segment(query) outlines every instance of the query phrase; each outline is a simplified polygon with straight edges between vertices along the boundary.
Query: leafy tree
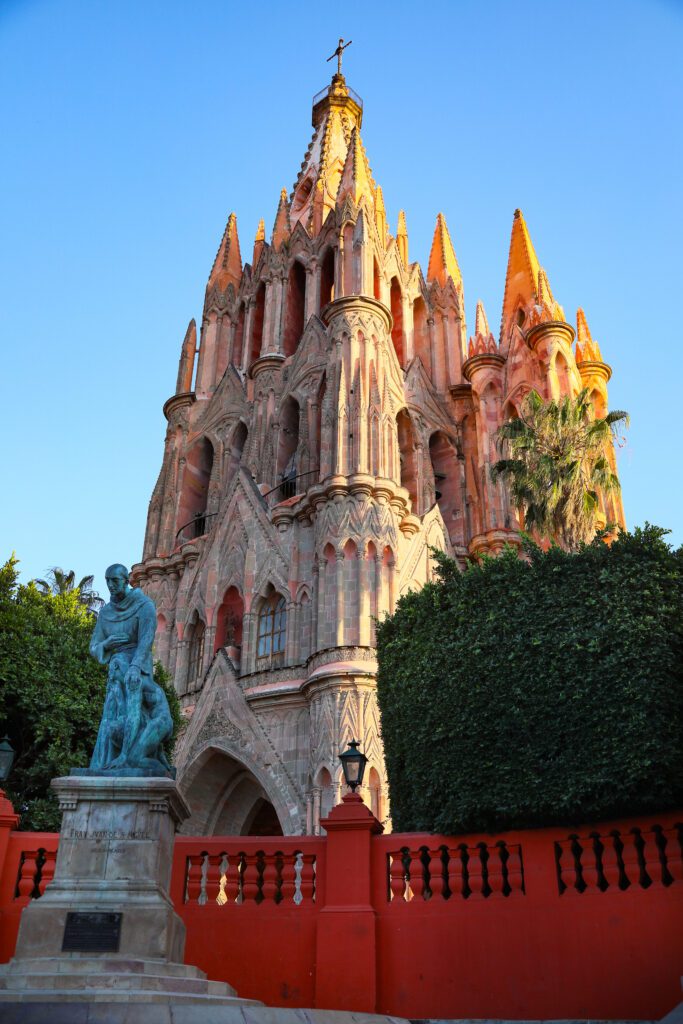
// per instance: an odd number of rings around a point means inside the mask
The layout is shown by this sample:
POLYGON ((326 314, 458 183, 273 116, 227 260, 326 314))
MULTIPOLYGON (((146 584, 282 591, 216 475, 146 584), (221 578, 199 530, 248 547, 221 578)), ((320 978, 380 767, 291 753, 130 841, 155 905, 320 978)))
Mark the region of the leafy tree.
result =
POLYGON ((610 547, 598 539, 575 554, 553 545, 547 552, 528 544, 526 560, 511 550, 460 571, 455 562, 438 554, 440 580, 400 599, 395 614, 378 625, 378 695, 394 825, 400 831, 432 831, 447 834, 524 827, 577 824, 675 808, 683 803, 683 548, 672 550, 657 527, 647 527, 618 537, 610 547))
POLYGON ((88 611, 95 613, 102 607, 104 601, 97 592, 93 589, 94 575, 89 575, 82 578, 78 584, 75 583, 75 573, 73 569, 66 573, 61 567, 54 566, 49 570, 47 579, 37 579, 33 581, 41 593, 57 595, 73 592, 77 594, 79 601, 85 606, 88 611))
MULTIPOLYGON (((66 587, 61 593, 44 593, 32 582, 25 586, 18 583, 17 559, 13 556, 0 569, 0 735, 7 733, 17 755, 5 789, 22 816, 20 827, 26 830, 57 830, 61 819, 56 800, 49 788, 51 778, 69 773, 71 768, 87 766, 93 750, 103 706, 108 670, 89 655, 89 645, 94 618, 81 600, 77 588, 66 587)), ((175 726, 173 737, 166 743, 166 753, 170 757, 181 719, 178 700, 161 665, 155 664, 155 679, 166 692, 175 726)))
POLYGON ((525 527, 545 538, 557 540, 569 550, 575 551, 594 536, 599 505, 599 492, 606 494, 618 491, 621 486, 606 453, 618 426, 628 424, 628 413, 615 410, 602 418, 595 416, 587 387, 576 396, 545 402, 534 389, 525 397, 520 417, 503 424, 498 431, 498 440, 501 447, 507 446, 510 457, 501 459, 492 466, 491 473, 494 480, 501 476, 508 482, 514 503, 524 510, 525 527))

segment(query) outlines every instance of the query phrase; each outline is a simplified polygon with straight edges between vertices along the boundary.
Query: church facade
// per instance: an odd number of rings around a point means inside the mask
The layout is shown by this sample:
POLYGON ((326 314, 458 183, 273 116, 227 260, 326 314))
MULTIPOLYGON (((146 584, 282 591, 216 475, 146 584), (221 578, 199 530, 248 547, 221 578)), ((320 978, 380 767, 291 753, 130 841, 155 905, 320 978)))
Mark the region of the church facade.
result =
MULTIPOLYGON (((433 547, 461 562, 518 542, 518 523, 503 482, 491 481, 498 425, 516 413, 531 387, 549 399, 589 387, 597 414, 605 414, 610 373, 579 309, 576 330, 567 322, 539 262, 520 210, 514 213, 499 338, 494 338, 481 302, 468 338, 462 278, 445 219, 438 215, 426 274, 410 260, 405 214, 392 235, 361 138, 362 103, 339 72, 313 102, 313 135, 291 194, 282 192, 270 243, 260 222, 250 263, 242 261, 236 217, 231 213, 209 277, 199 335, 192 320, 182 345, 176 392, 163 407, 168 423, 161 471, 151 498, 142 560, 132 578, 156 602, 156 654, 173 675, 187 723, 175 753, 179 779, 194 811, 184 830, 193 834, 313 834, 341 792, 339 753, 355 737, 369 759, 363 796, 376 815, 386 821, 389 807, 375 688, 374 621, 393 610, 401 594, 433 577, 433 547)), ((603 510, 606 521, 624 523, 619 498, 609 498, 603 510)))

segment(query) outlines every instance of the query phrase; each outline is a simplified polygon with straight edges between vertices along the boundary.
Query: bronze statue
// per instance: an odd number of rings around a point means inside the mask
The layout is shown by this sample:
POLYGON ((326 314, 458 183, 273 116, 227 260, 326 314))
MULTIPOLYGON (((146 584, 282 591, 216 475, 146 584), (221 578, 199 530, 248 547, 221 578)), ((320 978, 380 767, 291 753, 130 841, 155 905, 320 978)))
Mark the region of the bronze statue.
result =
POLYGON ((163 750, 163 743, 173 732, 173 723, 166 696, 153 678, 152 648, 156 627, 156 613, 153 601, 140 590, 129 587, 129 571, 122 564, 115 564, 106 569, 106 582, 112 599, 100 611, 90 644, 90 652, 98 661, 109 666, 108 680, 103 712, 96 743, 89 769, 77 769, 76 774, 123 776, 175 776, 163 750))

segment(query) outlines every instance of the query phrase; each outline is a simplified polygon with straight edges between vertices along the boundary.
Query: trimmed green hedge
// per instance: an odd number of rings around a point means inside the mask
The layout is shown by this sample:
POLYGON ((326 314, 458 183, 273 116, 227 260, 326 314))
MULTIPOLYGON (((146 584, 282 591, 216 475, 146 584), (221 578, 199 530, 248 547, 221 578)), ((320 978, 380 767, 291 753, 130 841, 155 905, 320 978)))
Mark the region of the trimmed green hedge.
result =
POLYGON ((683 549, 671 550, 659 528, 648 526, 622 536, 610 546, 599 540, 575 554, 529 547, 527 562, 510 551, 460 572, 454 562, 439 556, 439 581, 401 599, 394 615, 378 625, 378 688, 394 829, 451 833, 577 823, 671 808, 683 802, 683 549))

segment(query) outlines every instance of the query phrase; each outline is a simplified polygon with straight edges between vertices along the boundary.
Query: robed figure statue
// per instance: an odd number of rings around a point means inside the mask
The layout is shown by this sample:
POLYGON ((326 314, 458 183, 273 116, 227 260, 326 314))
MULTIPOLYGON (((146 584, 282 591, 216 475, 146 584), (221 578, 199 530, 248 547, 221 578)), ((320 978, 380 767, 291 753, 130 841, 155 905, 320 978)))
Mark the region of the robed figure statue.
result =
POLYGON ((111 776, 175 776, 175 771, 170 766, 163 749, 163 743, 173 732, 173 723, 166 696, 153 678, 152 648, 156 627, 156 614, 154 602, 139 589, 129 588, 129 572, 124 565, 115 564, 106 569, 106 582, 112 599, 100 610, 90 645, 90 653, 109 668, 104 707, 90 769, 75 770, 79 774, 99 774, 111 776))

